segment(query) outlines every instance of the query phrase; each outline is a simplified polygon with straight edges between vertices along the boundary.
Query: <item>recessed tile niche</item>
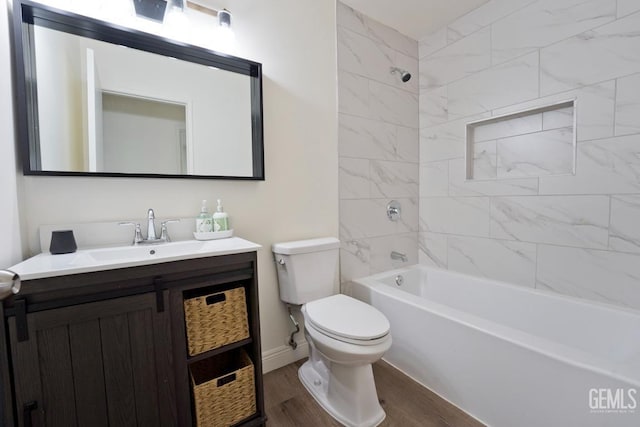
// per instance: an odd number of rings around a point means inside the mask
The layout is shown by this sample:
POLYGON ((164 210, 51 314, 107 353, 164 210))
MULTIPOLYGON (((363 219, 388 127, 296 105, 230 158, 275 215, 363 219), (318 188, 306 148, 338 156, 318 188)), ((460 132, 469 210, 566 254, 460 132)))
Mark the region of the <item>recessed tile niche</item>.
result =
POLYGON ((466 180, 493 180, 568 174, 575 174, 576 142, 576 128, 575 99, 506 115, 497 116, 469 123, 466 128, 466 180))

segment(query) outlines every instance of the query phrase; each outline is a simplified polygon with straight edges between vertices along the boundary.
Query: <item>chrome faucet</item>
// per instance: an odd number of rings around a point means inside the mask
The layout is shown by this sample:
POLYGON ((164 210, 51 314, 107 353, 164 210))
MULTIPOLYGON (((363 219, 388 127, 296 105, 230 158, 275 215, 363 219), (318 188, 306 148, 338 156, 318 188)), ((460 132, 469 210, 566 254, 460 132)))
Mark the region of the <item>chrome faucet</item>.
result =
POLYGON ((158 239, 156 232, 155 225, 155 215, 153 209, 148 210, 147 238, 143 239, 140 223, 126 222, 119 223, 119 225, 131 225, 135 227, 135 232, 132 244, 134 245, 151 244, 170 242, 171 240, 169 236, 167 224, 178 222, 181 220, 175 219, 163 221, 161 224, 161 235, 158 239))
POLYGON ((402 262, 406 262, 408 261, 408 257, 405 254, 394 251, 392 251, 390 255, 391 259, 394 260, 401 260, 402 262))
POLYGON ((149 209, 148 212, 147 238, 148 241, 153 241, 158 240, 156 236, 155 227, 155 217, 153 209, 149 209))

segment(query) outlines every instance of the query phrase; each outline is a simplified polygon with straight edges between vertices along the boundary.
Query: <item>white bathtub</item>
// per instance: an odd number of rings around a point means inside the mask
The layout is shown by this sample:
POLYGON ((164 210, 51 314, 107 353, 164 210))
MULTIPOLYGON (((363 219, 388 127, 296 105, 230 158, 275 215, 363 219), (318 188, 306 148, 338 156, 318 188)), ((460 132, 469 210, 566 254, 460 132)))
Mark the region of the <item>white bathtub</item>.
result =
POLYGON ((356 280, 345 288, 346 293, 371 304, 384 313, 390 321, 393 344, 384 359, 430 389, 487 425, 497 427, 640 427, 640 312, 599 304, 546 292, 423 266, 414 266, 356 280), (401 274, 405 284, 398 286, 395 279, 401 274))

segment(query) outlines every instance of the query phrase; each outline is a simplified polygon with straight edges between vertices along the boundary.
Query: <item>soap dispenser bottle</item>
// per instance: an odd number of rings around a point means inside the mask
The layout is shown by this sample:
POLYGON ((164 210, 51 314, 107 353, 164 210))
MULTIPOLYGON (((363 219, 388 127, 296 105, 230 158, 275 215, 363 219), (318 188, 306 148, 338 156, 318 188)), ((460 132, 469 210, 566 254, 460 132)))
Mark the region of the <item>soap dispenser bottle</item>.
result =
POLYGON ((196 232, 202 233, 209 232, 213 231, 213 222, 212 217, 209 213, 206 205, 208 200, 202 200, 201 212, 196 219, 196 232))
POLYGON ((213 226, 215 232, 225 231, 229 230, 228 218, 228 214, 223 211, 223 207, 220 198, 217 201, 217 207, 216 211, 213 215, 213 226))

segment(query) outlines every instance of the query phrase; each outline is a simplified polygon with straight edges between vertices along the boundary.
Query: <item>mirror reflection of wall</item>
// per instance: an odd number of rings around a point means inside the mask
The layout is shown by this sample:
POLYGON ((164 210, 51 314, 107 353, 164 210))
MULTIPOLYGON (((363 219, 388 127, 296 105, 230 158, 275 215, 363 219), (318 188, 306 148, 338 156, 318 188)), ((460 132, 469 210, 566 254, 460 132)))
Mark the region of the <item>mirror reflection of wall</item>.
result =
POLYGON ((36 63, 37 85, 37 96, 40 107, 38 113, 40 161, 39 167, 43 170, 58 170, 83 171, 85 167, 83 140, 83 107, 82 87, 83 76, 81 50, 78 39, 73 38, 64 33, 48 30, 44 34, 37 30, 38 54, 36 63))
POLYGON ((38 26, 33 26, 37 83, 40 170, 61 171, 209 175, 249 177, 253 175, 251 81, 249 76, 78 36, 38 26))
POLYGON ((107 171, 129 173, 154 173, 187 174, 185 129, 186 125, 186 106, 117 94, 102 92, 103 148, 97 152, 102 154, 102 159, 98 158, 97 163, 103 167, 98 172, 107 171))

